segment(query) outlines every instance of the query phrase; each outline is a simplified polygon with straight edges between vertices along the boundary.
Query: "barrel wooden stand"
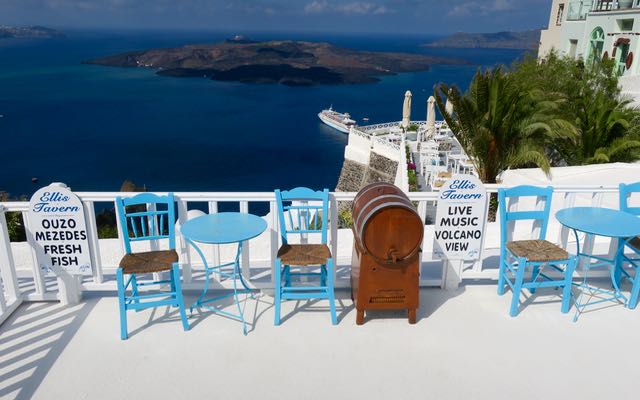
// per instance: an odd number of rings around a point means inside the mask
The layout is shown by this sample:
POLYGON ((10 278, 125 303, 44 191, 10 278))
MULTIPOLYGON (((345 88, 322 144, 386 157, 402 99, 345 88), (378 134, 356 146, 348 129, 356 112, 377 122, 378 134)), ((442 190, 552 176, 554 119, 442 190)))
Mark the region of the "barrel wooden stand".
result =
POLYGON ((352 258, 351 278, 352 296, 357 311, 356 324, 364 324, 365 310, 379 310, 406 309, 409 323, 416 323, 419 300, 420 249, 424 231, 424 225, 412 204, 400 189, 392 185, 384 183, 376 183, 363 188, 354 199, 352 211, 354 222, 354 246, 352 258))

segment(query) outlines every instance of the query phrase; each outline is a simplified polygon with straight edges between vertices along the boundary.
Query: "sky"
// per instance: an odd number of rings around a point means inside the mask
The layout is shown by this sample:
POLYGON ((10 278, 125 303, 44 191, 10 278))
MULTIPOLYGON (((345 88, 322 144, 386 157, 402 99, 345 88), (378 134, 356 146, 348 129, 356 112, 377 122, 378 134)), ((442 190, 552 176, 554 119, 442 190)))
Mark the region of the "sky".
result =
POLYGON ((351 0, 105 0, 0 0, 0 24, 20 26, 29 25, 40 25, 61 28, 100 29, 180 30, 202 30, 242 32, 271 31, 407 34, 443 34, 461 31, 468 32, 495 32, 503 30, 524 30, 547 27, 551 0, 351 0))

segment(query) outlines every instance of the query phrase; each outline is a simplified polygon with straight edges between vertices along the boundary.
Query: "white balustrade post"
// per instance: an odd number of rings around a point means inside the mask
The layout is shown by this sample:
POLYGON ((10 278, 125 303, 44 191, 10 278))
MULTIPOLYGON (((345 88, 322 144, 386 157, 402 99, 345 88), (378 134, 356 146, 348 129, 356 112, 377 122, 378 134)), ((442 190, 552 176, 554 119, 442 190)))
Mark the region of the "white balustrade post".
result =
MULTIPOLYGON (((246 282, 249 282, 251 278, 250 261, 250 246, 249 241, 245 241, 242 243, 241 266, 241 272, 243 276, 246 280, 246 282)), ((248 201, 240 201, 240 213, 249 213, 248 206, 248 201)))
MULTIPOLYGON (((156 236, 160 234, 159 229, 158 221, 155 214, 152 214, 147 217, 146 226, 147 224, 147 230, 150 236, 156 236)), ((154 251, 160 250, 159 242, 158 239, 152 239, 149 244, 150 246, 149 250, 154 251)), ((157 211, 156 203, 147 203, 146 206, 148 212, 153 212, 157 211)), ((162 272, 154 272, 152 276, 155 281, 158 281, 162 279, 162 272)))
POLYGON ((425 257, 425 249, 427 244, 426 237, 426 224, 425 226, 427 207, 427 200, 419 200, 417 210, 423 225, 423 240, 421 244, 420 261, 420 272, 421 272, 425 257))
POLYGON ((328 227, 330 234, 330 248, 334 263, 333 277, 333 281, 336 282, 336 273, 338 265, 338 227, 339 223, 338 210, 338 203, 334 195, 330 193, 329 204, 330 219, 328 227))
POLYGON ((27 241, 29 245, 32 261, 32 265, 33 277, 35 289, 36 294, 41 295, 46 292, 46 288, 44 278, 42 272, 38 263, 38 259, 36 251, 36 245, 35 240, 30 232, 33 231, 29 221, 28 211, 23 211, 22 214, 26 235, 27 241))
MULTIPOLYGON (((532 228, 531 239, 539 239, 542 227, 542 221, 540 220, 534 220, 532 228)), ((545 197, 539 196, 537 197, 536 198, 536 205, 535 209, 536 211, 540 211, 544 210, 545 204, 545 200, 544 202, 545 197)), ((545 234, 546 236, 546 231, 545 234)))
MULTIPOLYGON (((506 238, 507 242, 513 241, 516 224, 516 220, 512 220, 507 223, 507 233, 506 238)), ((509 197, 505 210, 513 212, 518 210, 519 197, 509 197)))
MULTIPOLYGON (((218 245, 212 245, 212 250, 213 264, 217 266, 221 264, 220 253, 220 246, 218 245)), ((215 201, 209 201, 208 204, 208 213, 210 214, 214 214, 218 213, 218 203, 215 201)))
MULTIPOLYGON (((569 233, 569 229, 563 225, 560 230, 558 240, 562 248, 567 249, 568 245, 569 233)), ((575 192, 566 192, 564 197, 564 201, 563 208, 570 208, 574 206, 575 202, 576 196, 575 192)))
MULTIPOLYGON (((594 235, 586 234, 585 237, 581 252, 587 254, 593 254, 593 250, 595 238, 594 235)), ((603 197, 603 192, 594 192, 592 196, 592 202, 591 207, 600 207, 602 203, 603 197)), ((591 262, 588 259, 583 257, 579 260, 578 269, 583 271, 585 263, 591 262)))
POLYGON ((5 291, 3 287, 3 283, 1 279, 0 280, 0 318, 1 320, 4 315, 4 313, 7 309, 7 302, 5 299, 5 291))
MULTIPOLYGON (((489 210, 491 206, 491 193, 488 189, 485 193, 487 200, 485 204, 483 230, 481 240, 480 251, 478 256, 478 260, 474 262, 472 269, 476 272, 481 272, 483 265, 483 258, 488 228, 489 210)), ((499 210, 496 210, 496 221, 500 221, 500 217, 498 214, 499 210)))
POLYGON ((116 201, 114 201, 114 207, 116 219, 116 225, 118 237, 118 241, 121 248, 121 253, 123 254, 127 253, 126 252, 124 241, 124 238, 121 236, 123 232, 123 228, 121 225, 121 218, 119 208, 116 201))
POLYGON ((85 218, 87 223, 87 231, 91 260, 93 268, 93 279, 95 283, 103 283, 103 272, 101 259, 97 224, 96 219, 94 203, 93 201, 84 201, 85 218))
MULTIPOLYGON (((182 277, 184 283, 191 283, 192 279, 192 270, 190 253, 189 248, 185 240, 180 240, 181 246, 181 251, 180 258, 182 262, 181 264, 182 270, 182 277)), ((178 217, 179 225, 183 225, 187 220, 187 202, 177 197, 178 217)))
POLYGON ((275 201, 270 201, 271 230, 270 231, 270 255, 271 277, 272 286, 275 287, 275 261, 277 257, 277 253, 279 248, 279 228, 278 212, 277 207, 275 201))
POLYGON ((442 279, 441 288, 445 290, 455 290, 459 288, 459 285, 462 279, 463 260, 451 260, 447 259, 443 261, 442 279))
MULTIPOLYGON (((20 295, 15 267, 15 263, 12 252, 5 214, 5 209, 0 205, 0 275, 4 287, 4 291, 8 299, 18 299, 20 295)), ((0 286, 0 297, 4 298, 1 292, 2 288, 0 286)))

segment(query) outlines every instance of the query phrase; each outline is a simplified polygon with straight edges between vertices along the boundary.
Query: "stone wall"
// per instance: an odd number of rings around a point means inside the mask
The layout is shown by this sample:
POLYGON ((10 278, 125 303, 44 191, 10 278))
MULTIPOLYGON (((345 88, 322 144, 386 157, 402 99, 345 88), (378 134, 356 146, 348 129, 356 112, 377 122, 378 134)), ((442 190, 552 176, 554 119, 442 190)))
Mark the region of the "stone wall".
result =
POLYGON ((398 162, 390 159, 374 152, 370 152, 369 164, 367 165, 354 161, 345 159, 335 191, 350 192, 356 192, 368 184, 376 182, 381 182, 394 183, 398 166, 398 162))

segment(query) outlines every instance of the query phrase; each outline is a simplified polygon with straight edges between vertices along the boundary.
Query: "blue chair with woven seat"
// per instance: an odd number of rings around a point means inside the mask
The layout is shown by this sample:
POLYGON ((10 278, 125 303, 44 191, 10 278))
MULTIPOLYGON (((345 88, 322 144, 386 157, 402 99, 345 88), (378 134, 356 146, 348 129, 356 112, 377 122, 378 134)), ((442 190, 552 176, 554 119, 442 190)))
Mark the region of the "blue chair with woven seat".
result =
MULTIPOLYGON (((630 257, 625 255, 622 260, 628 262, 630 266, 635 269, 635 273, 633 277, 621 268, 617 271, 618 276, 625 275, 632 283, 631 295, 629 299, 628 306, 630 309, 634 309, 637 305, 639 299, 640 293, 640 236, 629 238, 626 243, 626 247, 633 251, 634 255, 630 257)), ((629 198, 632 193, 640 193, 640 182, 632 184, 619 184, 619 196, 620 210, 636 215, 640 217, 640 207, 631 207, 628 202, 629 198)))
POLYGON ((148 193, 143 193, 129 198, 116 197, 116 202, 125 250, 125 254, 121 261, 116 273, 118 291, 121 328, 121 339, 128 339, 126 311, 131 310, 138 310, 163 306, 169 306, 178 307, 184 330, 189 330, 189 325, 186 316, 181 288, 178 255, 175 249, 175 212, 174 197, 172 192, 165 196, 159 196, 148 193), (168 240, 168 250, 132 252, 132 242, 164 240, 168 240), (155 293, 141 293, 140 288, 148 285, 169 285, 169 290, 155 293), (139 276, 144 275, 155 274, 168 272, 169 279, 139 281, 139 276), (130 276, 125 284, 125 275, 130 276), (127 295, 128 288, 131 293, 127 295))
POLYGON ((510 316, 517 316, 519 309, 519 302, 521 291, 526 288, 533 294, 539 288, 553 287, 562 289, 562 313, 567 313, 570 308, 572 281, 573 273, 577 263, 577 258, 568 254, 566 250, 546 240, 546 233, 553 191, 552 187, 538 187, 525 185, 506 189, 500 189, 498 193, 501 231, 500 238, 501 242, 498 288, 498 294, 502 296, 505 292, 505 284, 512 288, 513 296, 510 309, 510 316), (509 223, 523 220, 531 220, 539 226, 540 231, 538 239, 528 240, 508 241, 508 235, 509 223), (535 197, 545 202, 543 210, 523 211, 508 211, 507 206, 508 198, 535 197), (543 272, 544 268, 549 268, 561 274, 562 279, 555 279, 543 272), (525 279, 526 271, 531 271, 530 279, 525 279), (510 275, 514 276, 512 281, 510 275))
POLYGON ((289 191, 275 191, 279 220, 282 245, 279 249, 275 263, 274 279, 275 283, 275 325, 279 325, 281 320, 281 304, 282 300, 328 299, 332 323, 337 324, 334 289, 334 262, 327 241, 329 193, 327 189, 323 191, 314 191, 308 188, 298 187, 289 191), (292 277, 319 277, 319 285, 293 285, 292 277), (315 244, 306 243, 308 235, 320 234, 320 244, 315 244), (301 243, 296 244, 289 243, 289 235, 299 235, 301 243), (312 267, 319 267, 320 272, 309 272, 312 267), (299 267, 302 272, 292 272, 292 267, 299 267))

